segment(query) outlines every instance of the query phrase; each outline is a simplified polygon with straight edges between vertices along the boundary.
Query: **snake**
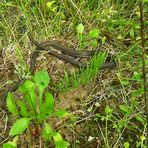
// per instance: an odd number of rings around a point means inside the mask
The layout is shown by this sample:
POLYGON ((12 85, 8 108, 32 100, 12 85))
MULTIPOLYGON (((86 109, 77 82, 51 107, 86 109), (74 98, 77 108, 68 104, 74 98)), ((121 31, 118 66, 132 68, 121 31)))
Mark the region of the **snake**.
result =
MULTIPOLYGON (((48 55, 49 54, 58 58, 59 59, 64 60, 64 61, 69 63, 78 68, 86 68, 86 64, 83 63, 79 61, 75 60, 75 59, 79 57, 80 58, 84 58, 93 56, 96 52, 95 50, 89 51, 77 51, 71 48, 68 48, 63 45, 62 45, 56 41, 45 41, 40 43, 34 39, 30 33, 28 33, 28 36, 30 40, 36 47, 35 51, 32 53, 30 61, 30 72, 32 76, 34 73, 36 62, 37 57, 38 57, 40 52, 43 51, 48 51, 48 55), (60 52, 57 52, 53 50, 52 50, 51 46, 52 47, 57 50, 60 52)), ((15 92, 19 87, 21 85, 25 82, 26 78, 23 78, 17 82, 12 86, 5 92, 3 93, 2 98, 2 102, 3 108, 6 100, 6 98, 9 92, 15 92)), ((110 68, 111 68, 115 67, 115 63, 114 61, 112 62, 105 62, 101 67, 101 69, 110 68)))

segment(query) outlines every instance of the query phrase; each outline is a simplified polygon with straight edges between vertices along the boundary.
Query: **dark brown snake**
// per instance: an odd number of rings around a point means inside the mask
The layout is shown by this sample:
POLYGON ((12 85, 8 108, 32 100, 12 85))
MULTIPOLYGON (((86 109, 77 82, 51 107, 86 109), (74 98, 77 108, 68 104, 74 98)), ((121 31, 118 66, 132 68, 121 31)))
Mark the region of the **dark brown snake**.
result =
MULTIPOLYGON (((85 64, 79 61, 76 61, 75 58, 80 57, 80 58, 85 57, 90 57, 94 55, 96 51, 77 51, 73 49, 69 49, 67 48, 55 41, 47 41, 40 43, 35 40, 29 33, 28 36, 32 43, 37 47, 35 51, 32 54, 30 62, 30 70, 31 74, 34 74, 35 67, 36 63, 36 59, 38 56, 40 51, 44 51, 44 50, 48 51, 48 54, 52 55, 67 62, 68 62, 73 65, 79 68, 85 68, 86 66, 85 64), (51 47, 52 47, 57 50, 61 52, 62 53, 59 53, 53 50, 51 47)), ((8 92, 15 92, 19 87, 19 86, 23 84, 26 79, 24 77, 23 79, 17 82, 16 84, 9 88, 8 89, 2 96, 2 102, 3 106, 4 106, 8 92)), ((111 68, 115 67, 115 62, 107 62, 107 61, 102 65, 101 69, 107 68, 111 68)))

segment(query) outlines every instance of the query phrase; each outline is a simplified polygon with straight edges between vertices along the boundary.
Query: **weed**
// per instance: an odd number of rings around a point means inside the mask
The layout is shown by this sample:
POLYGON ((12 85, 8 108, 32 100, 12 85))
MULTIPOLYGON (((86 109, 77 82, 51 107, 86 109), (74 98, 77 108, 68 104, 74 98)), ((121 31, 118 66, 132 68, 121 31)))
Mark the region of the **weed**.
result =
MULTIPOLYGON (((54 112, 54 100, 52 95, 48 92, 44 94, 45 89, 48 85, 50 80, 47 72, 45 71, 40 71, 35 74, 32 81, 30 80, 26 80, 24 84, 19 87, 19 91, 21 92, 22 96, 22 98, 17 98, 16 100, 10 91, 7 97, 7 104, 8 110, 12 113, 13 117, 17 118, 17 120, 13 125, 9 133, 10 136, 16 136, 21 134, 28 128, 32 121, 33 122, 35 123, 35 129, 36 133, 34 133, 37 138, 41 133, 37 133, 40 131, 39 128, 41 123, 45 123, 42 130, 42 135, 43 139, 50 141, 52 141, 52 137, 54 140, 55 147, 59 147, 60 144, 61 147, 66 147, 70 144, 68 142, 64 141, 60 133, 54 131, 49 124, 45 122, 45 118, 46 119, 50 116, 62 116, 58 113, 62 111, 56 112, 58 111, 54 112)), ((9 142, 6 144, 4 144, 4 147, 9 144, 13 145, 15 143, 13 142, 9 142)), ((63 116, 63 111, 62 114, 63 116)), ((15 142, 17 141, 16 139, 15 142)))

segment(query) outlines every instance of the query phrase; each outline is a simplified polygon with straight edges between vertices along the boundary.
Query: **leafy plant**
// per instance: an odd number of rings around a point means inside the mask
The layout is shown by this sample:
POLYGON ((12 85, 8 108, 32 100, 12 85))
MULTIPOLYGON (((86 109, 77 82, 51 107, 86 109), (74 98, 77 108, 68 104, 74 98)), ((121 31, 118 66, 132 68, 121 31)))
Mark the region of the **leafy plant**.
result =
POLYGON ((83 36, 84 29, 84 25, 82 23, 77 26, 77 31, 79 42, 79 46, 81 47, 82 46, 83 36))
POLYGON ((7 141, 9 142, 3 144, 2 148, 17 148, 17 144, 18 136, 16 136, 14 137, 12 143, 11 141, 7 141))
POLYGON ((84 36, 84 28, 85 28, 83 24, 82 23, 78 25, 77 28, 77 32, 79 43, 79 47, 82 48, 83 46, 83 48, 89 45, 91 45, 93 47, 97 47, 98 45, 98 39, 100 34, 100 30, 98 28, 94 28, 89 31, 87 35, 86 33, 84 36))
POLYGON ((145 143, 144 145, 144 143, 146 139, 147 138, 143 135, 141 135, 139 139, 140 140, 136 142, 136 147, 146 148, 147 147, 145 143))
POLYGON ((129 143, 127 142, 124 143, 124 148, 129 148, 129 143))
MULTIPOLYGON (((61 112, 62 116, 64 113, 63 111, 56 112, 54 110, 54 99, 52 95, 48 92, 47 91, 44 95, 44 92, 48 85, 50 81, 49 74, 45 71, 38 71, 33 78, 33 80, 26 80, 24 84, 19 87, 19 92, 22 94, 23 98, 14 99, 14 97, 10 91, 7 97, 7 105, 8 109, 12 114, 13 116, 18 118, 18 119, 13 125, 9 133, 10 136, 15 136, 23 133, 27 128, 31 122, 31 121, 35 122, 35 128, 38 129, 40 124, 43 123, 46 118, 50 116, 56 116, 60 117, 61 115, 58 113, 61 112)), ((56 148, 60 147, 59 146, 59 142, 63 144, 63 148, 68 147, 69 143, 63 140, 61 135, 57 132, 55 132, 46 122, 45 125, 43 129, 43 133, 42 135, 45 140, 48 138, 46 136, 53 137, 56 148)), ((65 113, 66 116, 69 113, 65 113)), ((52 140, 52 138, 47 139, 52 140)))
MULTIPOLYGON (((122 116, 118 116, 117 117, 116 112, 112 107, 106 106, 104 112, 104 114, 103 115, 99 113, 97 114, 95 120, 100 120, 105 123, 105 127, 103 137, 105 138, 103 139, 106 147, 109 147, 111 144, 109 140, 108 133, 110 129, 110 128, 115 130, 116 136, 114 137, 118 136, 116 143, 111 147, 115 147, 117 146, 119 141, 121 137, 124 138, 124 141, 129 140, 129 141, 128 141, 124 143, 124 147, 127 148, 130 146, 130 141, 131 140, 126 138, 128 137, 124 137, 124 131, 127 129, 135 131, 136 127, 137 126, 132 126, 132 120, 136 120, 142 123, 142 126, 146 127, 146 118, 141 116, 140 114, 135 116, 133 116, 133 113, 138 105, 136 102, 137 101, 134 101, 129 104, 131 105, 125 104, 119 105, 119 109, 118 114, 119 112, 123 115, 122 116)), ((145 136, 142 135, 136 143, 137 147, 141 146, 144 147, 145 136)))
POLYGON ((58 148, 65 148, 69 146, 69 143, 63 140, 62 136, 57 132, 54 132, 49 124, 45 123, 44 122, 44 127, 42 133, 43 137, 47 142, 48 140, 51 141, 52 139, 52 137, 55 142, 55 147, 58 148))

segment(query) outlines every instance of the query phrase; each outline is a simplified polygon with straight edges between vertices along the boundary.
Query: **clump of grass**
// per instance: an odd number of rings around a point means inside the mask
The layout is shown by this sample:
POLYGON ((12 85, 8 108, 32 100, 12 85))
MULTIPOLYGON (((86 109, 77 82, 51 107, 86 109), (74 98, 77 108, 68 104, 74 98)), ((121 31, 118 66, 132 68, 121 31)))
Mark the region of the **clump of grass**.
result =
POLYGON ((106 53, 105 52, 103 53, 95 54, 92 58, 92 59, 89 64, 88 62, 86 65, 86 69, 82 68, 78 71, 77 71, 74 73, 69 73, 71 74, 65 73, 65 75, 63 79, 62 79, 56 87, 59 90, 57 91, 63 92, 67 91, 71 88, 77 88, 79 85, 87 83, 87 82, 92 80, 94 77, 95 79, 99 71, 101 66, 104 62, 106 57, 106 53))

